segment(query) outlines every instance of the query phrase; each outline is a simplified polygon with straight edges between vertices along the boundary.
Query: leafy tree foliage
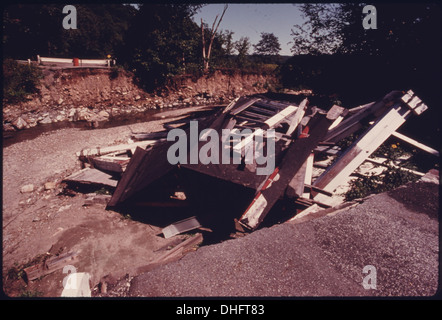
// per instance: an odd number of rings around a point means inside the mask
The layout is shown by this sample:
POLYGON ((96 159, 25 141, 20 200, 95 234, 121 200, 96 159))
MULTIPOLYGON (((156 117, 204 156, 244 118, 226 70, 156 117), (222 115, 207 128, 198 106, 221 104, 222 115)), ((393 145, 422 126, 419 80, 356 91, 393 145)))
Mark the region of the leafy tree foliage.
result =
POLYGON ((195 11, 195 7, 187 4, 165 4, 161 5, 151 4, 142 4, 140 9, 127 33, 124 46, 120 48, 118 55, 123 63, 133 70, 148 88, 152 89, 159 85, 164 83, 169 76, 182 72, 186 65, 201 61, 201 50, 195 50, 195 48, 201 48, 199 26, 193 22, 191 18, 195 11))
POLYGON ((306 20, 305 24, 294 26, 292 31, 293 41, 292 51, 294 55, 281 69, 283 86, 308 87, 319 93, 330 95, 338 94, 342 102, 347 106, 356 105, 374 97, 380 97, 394 89, 406 90, 411 89, 429 106, 429 110, 403 127, 404 133, 407 129, 411 135, 435 147, 440 143, 434 140, 440 129, 440 118, 442 111, 440 107, 440 65, 441 49, 440 45, 441 27, 440 8, 436 5, 427 3, 405 4, 392 4, 376 3, 377 19, 377 29, 364 29, 362 23, 364 17, 363 10, 364 4, 342 3, 338 4, 304 4, 299 6, 306 20))
POLYGON ((14 103, 25 100, 27 95, 38 92, 38 86, 39 80, 42 76, 41 72, 35 65, 20 64, 16 61, 12 59, 6 59, 3 63, 3 98, 5 101, 14 103))
POLYGON ((239 39, 239 40, 235 42, 234 46, 237 51, 238 52, 236 62, 237 60, 237 66, 240 67, 245 67, 248 61, 247 56, 251 47, 251 45, 249 37, 244 36, 239 39))
POLYGON ((60 4, 16 4, 5 8, 3 18, 3 44, 5 56, 22 59, 26 59, 37 55, 46 56, 70 57, 74 56, 95 58, 113 54, 114 48, 122 44, 124 39, 124 35, 136 11, 133 6, 118 4, 93 4, 89 5, 83 4, 75 5, 77 12, 77 29, 65 30, 62 26, 62 21, 65 16, 62 12, 64 5, 60 4))
POLYGON ((278 55, 281 49, 279 41, 277 37, 272 33, 270 33, 262 32, 260 41, 255 45, 253 46, 255 50, 254 51, 255 54, 273 56, 278 55))

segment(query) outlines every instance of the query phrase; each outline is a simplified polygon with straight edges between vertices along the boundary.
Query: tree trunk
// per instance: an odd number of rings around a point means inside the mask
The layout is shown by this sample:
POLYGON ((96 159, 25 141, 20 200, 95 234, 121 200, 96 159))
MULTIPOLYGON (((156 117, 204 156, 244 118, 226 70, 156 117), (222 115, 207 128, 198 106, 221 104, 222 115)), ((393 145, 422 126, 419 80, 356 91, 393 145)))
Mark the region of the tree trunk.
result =
POLYGON ((210 42, 208 47, 207 54, 206 55, 205 44, 205 40, 203 22, 201 18, 201 22, 202 39, 203 51, 204 69, 206 72, 209 68, 209 61, 211 53, 211 50, 216 33, 219 26, 228 7, 228 5, 226 4, 223 11, 219 21, 215 29, 215 25, 217 21, 218 17, 218 14, 216 17, 213 23, 211 33, 210 42))

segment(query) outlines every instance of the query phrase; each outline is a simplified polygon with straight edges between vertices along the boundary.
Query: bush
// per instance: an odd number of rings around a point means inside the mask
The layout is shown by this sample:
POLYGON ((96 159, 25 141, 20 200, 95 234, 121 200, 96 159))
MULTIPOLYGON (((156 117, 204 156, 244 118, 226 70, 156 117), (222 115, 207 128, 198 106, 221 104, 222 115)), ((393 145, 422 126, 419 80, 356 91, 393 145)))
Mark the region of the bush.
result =
POLYGON ((3 63, 3 80, 4 78, 3 96, 5 101, 13 103, 17 102, 24 101, 27 95, 39 92, 38 88, 42 74, 39 68, 33 65, 20 64, 16 61, 12 59, 6 59, 3 63))
POLYGON ((358 178, 350 182, 350 189, 344 194, 346 202, 354 199, 363 198, 371 194, 375 194, 385 192, 393 189, 405 184, 409 182, 415 181, 420 177, 410 172, 406 171, 397 168, 390 167, 382 173, 378 175, 372 175, 358 178))

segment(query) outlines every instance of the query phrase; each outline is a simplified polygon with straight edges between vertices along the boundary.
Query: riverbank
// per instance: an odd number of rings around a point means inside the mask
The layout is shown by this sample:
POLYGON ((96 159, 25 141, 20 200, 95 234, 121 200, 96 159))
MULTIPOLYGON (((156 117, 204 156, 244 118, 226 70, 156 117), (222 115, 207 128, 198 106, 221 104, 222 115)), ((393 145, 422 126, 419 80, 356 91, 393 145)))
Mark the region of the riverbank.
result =
POLYGON ((266 92, 277 84, 277 79, 271 75, 231 73, 224 73, 220 71, 196 79, 189 76, 182 76, 173 80, 161 92, 153 93, 146 92, 139 86, 131 73, 118 68, 100 69, 87 68, 75 69, 58 69, 47 67, 42 67, 43 77, 40 82, 39 93, 28 96, 26 101, 14 104, 4 103, 3 114, 3 131, 7 132, 27 129, 40 125, 45 125, 63 122, 85 122, 92 127, 98 127, 110 120, 127 116, 137 116, 151 110, 159 110, 167 108, 175 108, 216 104, 226 104, 239 96, 266 92))
POLYGON ((40 280, 27 283, 21 277, 23 266, 31 263, 41 256, 74 250, 80 252, 75 266, 79 272, 89 272, 92 276, 91 283, 94 287, 104 277, 119 279, 127 273, 132 274, 134 269, 146 264, 161 253, 153 251, 167 244, 169 240, 154 236, 160 228, 123 218, 120 213, 105 209, 105 205, 83 206, 86 195, 79 193, 72 195, 64 194, 61 180, 81 168, 75 153, 85 148, 110 145, 126 142, 132 132, 151 132, 163 130, 163 122, 173 119, 177 119, 191 112, 201 110, 205 107, 192 107, 176 110, 169 110, 153 117, 152 121, 101 129, 87 130, 79 128, 65 128, 43 133, 33 139, 19 142, 3 148, 3 289, 9 296, 17 296, 29 294, 44 296, 60 296, 63 287, 62 282, 65 275, 60 271, 46 276, 40 280), (23 190, 22 186, 32 185, 31 189, 23 190))

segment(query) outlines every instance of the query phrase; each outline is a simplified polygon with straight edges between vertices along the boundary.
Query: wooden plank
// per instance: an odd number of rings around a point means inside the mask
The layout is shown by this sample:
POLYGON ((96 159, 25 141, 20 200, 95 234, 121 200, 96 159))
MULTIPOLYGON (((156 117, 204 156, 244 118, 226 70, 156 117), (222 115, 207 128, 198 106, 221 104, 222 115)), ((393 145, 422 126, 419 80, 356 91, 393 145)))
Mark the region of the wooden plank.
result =
POLYGON ((41 263, 34 265, 24 269, 28 281, 31 281, 51 273, 62 268, 68 264, 72 264, 77 257, 78 254, 75 252, 68 252, 63 254, 49 258, 45 261, 41 263))
POLYGON ((84 149, 79 152, 75 153, 78 157, 83 156, 85 157, 90 156, 96 156, 103 155, 117 151, 121 151, 134 149, 137 147, 144 148, 148 146, 148 145, 152 145, 158 142, 157 140, 147 140, 145 141, 141 141, 128 144, 124 144, 113 146, 103 147, 99 147, 88 149, 84 149))
POLYGON ((309 102, 308 99, 304 99, 299 105, 299 106, 292 120, 291 121, 289 128, 286 133, 288 135, 292 135, 292 134, 298 126, 304 116, 306 108, 307 108, 309 102))
POLYGON ((261 125, 265 124, 263 123, 265 122, 258 119, 249 117, 242 114, 238 115, 237 115, 234 117, 240 120, 244 120, 261 125))
POLYGON ((264 108, 274 113, 276 113, 285 108, 290 104, 276 104, 272 102, 274 101, 265 100, 261 100, 254 103, 254 107, 255 106, 259 108, 264 108))
POLYGON ((339 125, 329 131, 325 137, 324 141, 335 142, 339 141, 343 138, 353 133, 362 127, 362 121, 370 116, 376 115, 380 115, 387 109, 390 104, 398 99, 403 93, 399 91, 393 91, 388 94, 382 99, 362 109, 341 122, 339 125))
POLYGON ((392 164, 385 163, 376 159, 368 158, 364 161, 366 161, 379 165, 387 167, 393 167, 399 169, 403 171, 409 172, 420 176, 424 176, 426 174, 414 170, 405 168, 392 164))
MULTIPOLYGON (((306 169, 304 183, 304 187, 308 185, 310 186, 312 182, 313 165, 314 161, 314 153, 312 152, 309 156, 306 161, 306 169)), ((310 197, 310 192, 304 192, 301 197, 308 198, 310 197)))
POLYGON ((437 156, 439 156, 439 151, 438 151, 419 142, 400 133, 396 131, 391 134, 397 138, 401 139, 401 140, 410 144, 424 151, 434 155, 437 156))
POLYGON ((227 113, 228 112, 233 108, 240 98, 241 97, 237 97, 228 104, 223 111, 223 113, 227 113))
POLYGON ((273 110, 271 110, 264 108, 257 107, 256 105, 253 105, 247 109, 247 111, 259 114, 268 116, 272 116, 276 114, 275 113, 273 110))
POLYGON ((165 238, 169 238, 175 235, 195 229, 201 227, 201 225, 194 215, 193 217, 188 218, 174 223, 162 229, 162 232, 165 238))
POLYGON ((278 113, 264 122, 268 127, 268 128, 272 128, 274 127, 286 118, 297 111, 298 109, 299 108, 293 105, 289 105, 289 106, 278 113))
POLYGON ((377 102, 375 101, 373 102, 371 102, 367 104, 361 105, 357 107, 352 108, 348 110, 349 112, 349 114, 353 114, 358 112, 364 109, 369 108, 375 104, 377 102))
POLYGON ((261 129, 256 129, 253 133, 247 136, 239 142, 233 146, 233 149, 237 152, 241 152, 241 149, 248 146, 251 142, 252 144, 254 140, 254 137, 258 135, 259 136, 264 134, 264 131, 261 129))
POLYGON ((117 173, 121 173, 124 172, 125 166, 129 163, 130 159, 131 158, 127 158, 124 160, 115 160, 107 158, 95 157, 89 157, 89 161, 93 166, 93 167, 98 169, 101 170, 113 172, 117 173))
POLYGON ((429 108, 422 102, 420 98, 415 95, 415 93, 411 90, 409 90, 401 99, 406 105, 412 109, 414 114, 416 115, 420 115, 421 114, 429 108))
POLYGON ((284 193, 290 181, 300 169, 310 155, 312 150, 324 137, 327 132, 332 120, 328 119, 322 114, 317 113, 311 120, 305 130, 309 134, 302 134, 294 141, 289 146, 284 157, 279 165, 272 174, 268 176, 263 185, 259 188, 257 193, 252 201, 239 220, 240 223, 247 229, 256 229, 276 202, 284 193))
POLYGON ((331 120, 335 120, 339 118, 342 114, 343 115, 346 110, 345 108, 337 105, 333 105, 327 113, 327 119, 331 120))
MULTIPOLYGON (((329 192, 319 188, 307 183, 305 183, 304 186, 307 189, 309 189, 314 191, 318 193, 321 193, 328 196, 333 196, 333 193, 329 192)), ((305 198, 307 198, 304 195, 302 196, 305 198)), ((307 193, 307 197, 309 194, 310 193, 307 193)))
POLYGON ((162 255, 155 259, 150 263, 148 265, 137 268, 137 272, 138 274, 147 272, 152 270, 162 265, 181 259, 184 254, 192 250, 192 249, 203 241, 203 237, 201 233, 197 233, 197 234, 188 238, 184 241, 172 248, 162 255))
MULTIPOLYGON (((398 103, 392 107, 379 119, 340 156, 314 183, 314 186, 329 192, 332 192, 347 179, 354 170, 360 165, 398 128, 405 122, 406 118, 410 115, 411 111, 398 103)), ((327 201, 322 194, 318 194, 313 199, 320 201, 327 201)))
POLYGON ((240 105, 232 107, 232 111, 229 112, 233 115, 236 115, 242 112, 252 105, 256 102, 262 99, 259 98, 253 98, 243 103, 237 103, 240 105))
POLYGON ((267 121, 265 120, 269 119, 269 116, 264 115, 247 111, 245 111, 240 114, 251 118, 255 118, 262 121, 267 121))
POLYGON ((306 176, 308 157, 307 159, 303 164, 302 166, 290 181, 287 187, 286 191, 286 195, 289 197, 299 197, 303 196, 304 190, 304 185, 306 176))
POLYGON ((70 182, 90 184, 107 185, 107 186, 116 187, 119 182, 111 175, 96 169, 92 168, 85 168, 71 175, 62 181, 70 182))
POLYGON ((111 195, 99 194, 91 193, 93 194, 88 194, 83 204, 85 206, 91 206, 95 204, 102 204, 107 205, 111 198, 111 195))

